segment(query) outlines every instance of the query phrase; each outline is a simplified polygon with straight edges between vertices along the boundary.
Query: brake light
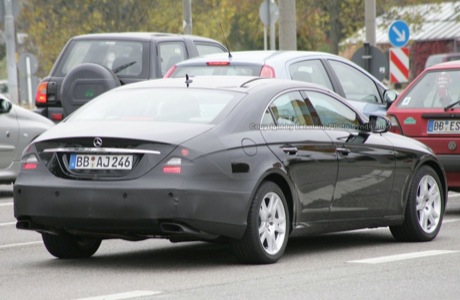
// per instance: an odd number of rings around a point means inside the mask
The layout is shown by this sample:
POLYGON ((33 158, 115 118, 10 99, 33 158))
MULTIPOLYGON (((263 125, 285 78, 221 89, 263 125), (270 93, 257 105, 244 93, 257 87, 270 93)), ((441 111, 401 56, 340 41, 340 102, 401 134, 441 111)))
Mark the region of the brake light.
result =
POLYGON ((215 61, 211 62, 207 62, 205 63, 209 66, 226 66, 230 65, 230 62, 228 61, 215 61))
POLYGON ((38 164, 38 160, 37 159, 34 155, 30 155, 24 160, 23 160, 22 164, 22 168, 25 170, 29 170, 36 169, 38 164))
POLYGON ((170 78, 171 74, 175 71, 176 67, 176 65, 173 65, 164 76, 164 78, 170 78))
POLYGON ((35 99, 36 104, 47 104, 48 100, 47 98, 47 94, 48 82, 43 82, 38 85, 38 86, 36 94, 35 99))
POLYGON ((61 113, 52 113, 51 116, 51 120, 56 121, 61 121, 63 118, 63 114, 61 113))
POLYGON ((267 65, 263 65, 263 66, 260 73, 260 77, 273 78, 275 78, 275 71, 272 67, 267 65))
POLYGON ((400 134, 402 135, 403 133, 402 129, 396 117, 391 115, 387 117, 389 118, 391 122, 391 126, 390 131, 391 132, 395 133, 400 134))
POLYGON ((163 167, 163 173, 168 174, 180 174, 182 170, 181 163, 182 165, 182 159, 177 157, 175 157, 168 160, 168 161, 163 167))

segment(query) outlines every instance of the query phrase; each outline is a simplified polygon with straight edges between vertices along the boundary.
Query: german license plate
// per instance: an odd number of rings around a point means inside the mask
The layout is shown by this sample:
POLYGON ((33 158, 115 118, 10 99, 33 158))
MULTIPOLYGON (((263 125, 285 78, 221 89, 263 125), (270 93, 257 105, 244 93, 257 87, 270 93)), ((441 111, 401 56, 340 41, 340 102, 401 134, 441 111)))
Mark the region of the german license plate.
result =
POLYGON ((428 120, 428 124, 427 133, 436 134, 448 133, 455 134, 460 134, 460 120, 428 120))
POLYGON ((82 154, 71 154, 70 159, 70 169, 75 170, 87 169, 92 170, 131 170, 133 163, 133 155, 116 155, 82 154))

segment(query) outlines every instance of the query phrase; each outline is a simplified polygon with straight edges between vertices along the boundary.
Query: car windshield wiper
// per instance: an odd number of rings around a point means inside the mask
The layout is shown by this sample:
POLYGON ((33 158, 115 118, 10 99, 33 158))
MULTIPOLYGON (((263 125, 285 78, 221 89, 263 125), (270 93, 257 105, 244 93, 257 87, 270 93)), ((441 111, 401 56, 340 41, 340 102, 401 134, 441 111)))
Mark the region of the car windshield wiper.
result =
POLYGON ((121 71, 136 63, 136 61, 132 61, 132 62, 127 63, 120 66, 113 70, 114 73, 116 74, 121 71))
POLYGON ((460 104, 460 100, 455 101, 457 102, 452 103, 445 107, 444 106, 444 111, 446 111, 455 106, 456 105, 460 104))

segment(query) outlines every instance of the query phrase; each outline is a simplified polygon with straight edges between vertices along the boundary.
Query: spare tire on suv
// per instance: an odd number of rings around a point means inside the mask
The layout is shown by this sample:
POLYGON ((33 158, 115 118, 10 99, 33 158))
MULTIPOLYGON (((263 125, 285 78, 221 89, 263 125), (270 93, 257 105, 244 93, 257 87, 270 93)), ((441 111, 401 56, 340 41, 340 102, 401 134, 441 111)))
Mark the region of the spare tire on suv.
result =
POLYGON ((50 74, 39 83, 35 99, 36 112, 54 121, 58 122, 95 97, 117 86, 151 79, 162 78, 174 63, 196 56, 228 51, 223 45, 215 40, 198 36, 162 33, 136 32, 89 34, 72 37, 66 44, 51 70, 50 74))
POLYGON ((112 71, 105 67, 94 63, 86 63, 76 67, 66 75, 63 81, 61 89, 61 95, 62 99, 66 99, 66 101, 62 101, 62 105, 65 115, 69 115, 74 111, 95 97, 109 90, 121 85, 120 81, 116 75, 112 71))

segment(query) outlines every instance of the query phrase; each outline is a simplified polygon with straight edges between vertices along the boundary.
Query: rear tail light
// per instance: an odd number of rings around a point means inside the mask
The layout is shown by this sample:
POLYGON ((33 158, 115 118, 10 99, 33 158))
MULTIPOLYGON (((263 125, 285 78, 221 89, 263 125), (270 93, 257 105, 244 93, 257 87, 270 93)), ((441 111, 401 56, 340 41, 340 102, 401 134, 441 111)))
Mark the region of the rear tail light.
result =
POLYGON ((51 116, 51 120, 56 121, 61 121, 63 118, 63 114, 61 113, 52 113, 51 116))
POLYGON ((260 77, 273 78, 275 78, 275 71, 271 66, 265 65, 261 68, 260 77))
POLYGON ((45 104, 47 104, 48 100, 47 98, 47 94, 48 82, 43 82, 38 85, 38 86, 35 98, 36 105, 45 104))
POLYGON ((38 164, 38 161, 34 154, 32 154, 26 157, 23 157, 22 162, 22 169, 25 170, 29 170, 36 169, 38 164))
POLYGON ((168 174, 180 174, 182 171, 182 159, 177 157, 176 157, 169 159, 165 165, 163 167, 163 173, 168 174))
POLYGON ((401 134, 402 136, 403 132, 402 129, 396 117, 394 116, 388 116, 391 122, 391 125, 390 132, 395 132, 393 133, 401 134))

